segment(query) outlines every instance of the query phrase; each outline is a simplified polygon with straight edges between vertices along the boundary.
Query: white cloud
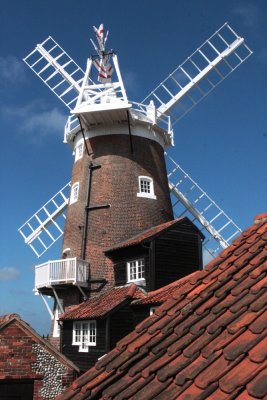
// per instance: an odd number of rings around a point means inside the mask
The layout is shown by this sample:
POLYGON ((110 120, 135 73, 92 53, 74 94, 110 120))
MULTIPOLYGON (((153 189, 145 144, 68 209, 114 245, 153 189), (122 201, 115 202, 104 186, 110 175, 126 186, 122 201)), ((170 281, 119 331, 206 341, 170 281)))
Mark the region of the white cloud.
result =
POLYGON ((129 98, 129 93, 131 98, 132 95, 133 96, 134 96, 138 93, 139 89, 138 77, 136 73, 128 70, 123 73, 123 79, 126 90, 129 98))
POLYGON ((36 101, 16 108, 6 107, 1 110, 2 117, 16 122, 16 131, 21 134, 25 135, 31 143, 39 145, 43 143, 46 137, 53 135, 63 137, 64 128, 67 120, 67 118, 58 108, 54 107, 50 109, 48 105, 41 101, 36 101))
POLYGON ((8 281, 17 279, 20 275, 20 271, 13 267, 3 267, 5 268, 0 268, 0 281, 8 281))
POLYGON ((232 13, 240 17, 243 24, 248 28, 252 28, 256 27, 261 19, 261 11, 255 4, 251 3, 245 3, 241 2, 243 3, 237 3, 235 7, 233 8, 232 13))
POLYGON ((11 55, 9 56, 5 56, 7 57, 0 56, 0 79, 1 85, 2 85, 13 82, 23 82, 25 79, 25 69, 22 61, 17 58, 17 57, 11 55))
POLYGON ((45 110, 28 115, 24 115, 24 118, 22 122, 21 129, 23 131, 38 132, 42 134, 52 134, 60 130, 63 131, 66 121, 66 116, 61 113, 57 108, 54 108, 50 110, 45 110))

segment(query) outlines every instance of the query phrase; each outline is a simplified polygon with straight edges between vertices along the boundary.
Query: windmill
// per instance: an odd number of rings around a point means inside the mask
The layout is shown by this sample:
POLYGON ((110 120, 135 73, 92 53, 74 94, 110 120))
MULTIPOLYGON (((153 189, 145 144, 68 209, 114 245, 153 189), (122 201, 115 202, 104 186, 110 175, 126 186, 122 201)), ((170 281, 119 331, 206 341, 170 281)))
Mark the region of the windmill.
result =
MULTIPOLYGON (((71 112, 65 128, 64 141, 72 146, 73 140, 78 131, 108 121, 118 121, 125 118, 125 109, 129 123, 141 117, 149 120, 151 126, 157 126, 164 131, 164 148, 174 144, 173 126, 220 83, 252 54, 243 38, 239 37, 229 25, 226 23, 209 38, 165 79, 140 103, 133 102, 129 104, 120 71, 116 54, 105 50, 108 34, 104 37, 103 25, 95 30, 98 46, 91 40, 97 54, 88 59, 85 73, 53 38, 49 37, 35 48, 24 60, 35 73, 65 105, 71 112), (95 66, 99 83, 95 85, 90 76, 95 66), (111 80, 113 69, 117 77, 116 81, 111 80)), ((220 250, 228 246, 230 242, 240 231, 238 227, 193 179, 165 151, 170 189, 175 216, 188 215, 206 234, 205 246, 213 256, 220 250)), ((19 232, 38 257, 45 253, 63 234, 69 195, 70 183, 68 183, 19 228, 19 232)))
MULTIPOLYGON (((97 42, 91 41, 96 54, 88 58, 84 72, 53 38, 49 37, 35 48, 24 60, 33 71, 65 105, 71 111, 65 127, 64 142, 69 144, 74 154, 74 161, 71 180, 29 219, 18 229, 26 242, 39 258, 63 235, 62 258, 35 267, 35 290, 42 295, 52 294, 58 306, 55 312, 63 312, 62 300, 64 296, 64 307, 80 302, 75 293, 70 291, 70 284, 77 287, 84 298, 89 284, 90 290, 106 281, 112 281, 112 268, 103 255, 104 249, 145 230, 183 215, 189 216, 206 235, 206 247, 212 255, 227 247, 232 239, 240 232, 239 228, 193 179, 181 167, 177 162, 167 155, 166 149, 174 144, 173 126, 253 53, 244 40, 226 23, 209 38, 148 95, 141 103, 129 101, 126 92, 115 52, 106 48, 108 34, 104 35, 104 27, 94 28, 97 42)), ((57 316, 49 311, 54 321, 57 316)))

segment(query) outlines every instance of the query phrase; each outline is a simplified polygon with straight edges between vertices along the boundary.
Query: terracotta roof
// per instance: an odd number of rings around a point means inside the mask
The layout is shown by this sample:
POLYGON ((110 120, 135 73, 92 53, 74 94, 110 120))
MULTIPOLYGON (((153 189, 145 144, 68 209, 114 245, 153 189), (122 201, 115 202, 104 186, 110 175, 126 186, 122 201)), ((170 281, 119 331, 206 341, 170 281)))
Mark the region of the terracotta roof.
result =
POLYGON ((145 296, 145 295, 134 283, 129 286, 119 287, 115 287, 106 291, 98 296, 87 300, 82 303, 72 307, 68 309, 65 313, 61 315, 60 320, 75 320, 88 318, 90 319, 103 317, 109 313, 117 307, 127 299, 139 299, 145 296))
MULTIPOLYGON (((140 233, 134 236, 127 240, 117 244, 111 248, 107 249, 106 253, 123 248, 139 244, 145 241, 151 240, 158 235, 168 229, 174 226, 184 222, 189 221, 195 229, 197 229, 195 225, 186 217, 182 217, 184 218, 179 218, 175 220, 169 221, 151 228, 140 233)), ((202 234, 201 235, 204 237, 202 234)))
POLYGON ((192 278, 193 278, 198 271, 197 271, 178 280, 179 281, 172 282, 172 283, 154 291, 149 292, 146 296, 140 299, 133 301, 132 305, 151 304, 160 304, 166 301, 172 297, 173 293, 177 291, 177 289, 180 289, 179 293, 182 292, 182 288, 185 287, 186 289, 186 283, 192 278))
POLYGON ((57 400, 100 399, 147 399, 160 400, 185 399, 231 400, 266 399, 267 393, 267 337, 266 333, 267 315, 267 221, 250 227, 202 271, 197 272, 184 286, 172 294, 172 298, 159 307, 154 315, 141 322, 134 331, 121 340, 111 352, 97 362, 95 366, 75 381, 57 400))

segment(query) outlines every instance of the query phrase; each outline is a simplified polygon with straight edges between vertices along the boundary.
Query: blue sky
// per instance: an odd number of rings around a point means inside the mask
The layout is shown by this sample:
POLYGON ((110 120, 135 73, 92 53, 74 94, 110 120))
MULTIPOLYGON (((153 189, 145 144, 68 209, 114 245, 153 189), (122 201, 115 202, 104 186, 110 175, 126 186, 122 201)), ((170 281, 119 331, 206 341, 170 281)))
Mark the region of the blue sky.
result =
POLYGON ((62 143, 64 126, 68 113, 64 106, 27 67, 21 60, 40 42, 50 35, 67 51, 83 69, 91 49, 92 25, 98 26, 102 21, 110 31, 109 44, 118 54, 122 74, 130 100, 140 101, 178 65, 226 21, 243 37, 255 53, 212 93, 175 126, 175 147, 169 152, 177 161, 237 223, 243 229, 251 224, 256 213, 267 212, 267 174, 266 159, 267 137, 267 4, 265 0, 244 1, 174 0, 97 1, 47 0, 2 0, 0 14, 0 103, 1 132, 0 169, 1 178, 0 279, 1 290, 0 315, 12 312, 18 313, 40 333, 49 333, 49 317, 40 297, 33 295, 34 265, 60 257, 60 243, 39 259, 24 244, 17 231, 18 227, 64 185, 70 178, 72 159, 70 148, 62 143))

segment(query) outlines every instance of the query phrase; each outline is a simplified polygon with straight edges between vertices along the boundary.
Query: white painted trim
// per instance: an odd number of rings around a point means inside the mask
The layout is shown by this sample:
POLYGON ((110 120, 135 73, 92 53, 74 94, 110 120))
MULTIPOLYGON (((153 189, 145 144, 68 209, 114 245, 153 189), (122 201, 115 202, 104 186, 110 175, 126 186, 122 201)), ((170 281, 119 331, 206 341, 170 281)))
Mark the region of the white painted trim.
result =
MULTIPOLYGON (((126 123, 124 124, 111 124, 103 126, 96 126, 90 130, 84 131, 85 139, 90 139, 94 137, 100 136, 121 135, 129 135, 129 131, 126 123)), ((131 132, 132 136, 136 136, 141 137, 157 142, 164 150, 166 147, 166 143, 164 142, 164 138, 162 134, 150 125, 139 123, 138 122, 133 126, 131 126, 131 132)), ((76 144, 80 141, 82 137, 82 133, 80 131, 76 136, 74 142, 74 147, 76 147, 76 144)))
POLYGON ((59 309, 58 304, 56 304, 53 317, 53 337, 60 337, 60 333, 59 316, 59 309))
POLYGON ((78 345, 79 347, 79 352, 88 352, 90 346, 96 346, 97 340, 97 325, 96 320, 83 320, 79 321, 75 321, 73 322, 72 337, 72 345, 78 345), (88 336, 90 339, 89 331, 90 333, 90 324, 94 324, 95 328, 95 342, 87 342, 85 347, 83 349, 82 344, 82 324, 88 324, 87 333, 88 331, 88 336), (80 324, 80 341, 76 340, 76 328, 77 324, 80 324))
POLYGON ((70 205, 78 201, 79 193, 79 182, 76 182, 72 185, 71 190, 70 200, 69 203, 70 205), (77 195, 75 194, 75 190, 77 186, 77 195))
POLYGON ((79 160, 83 157, 84 151, 84 142, 82 137, 75 145, 75 157, 74 162, 78 161, 79 160))
MULTIPOLYGON (((130 263, 134 262, 137 263, 139 261, 143 261, 144 271, 144 276, 145 274, 145 259, 143 258, 139 258, 137 259, 128 260, 127 263, 127 283, 130 283, 134 282, 138 284, 143 285, 145 284, 145 278, 130 279, 130 263)), ((137 266, 134 267, 137 268, 137 266)))
POLYGON ((153 180, 151 177, 145 176, 139 176, 138 178, 139 192, 137 193, 137 197, 147 198, 151 199, 155 199, 156 201, 157 197, 155 196, 154 189, 154 185, 153 180), (145 192, 141 191, 141 182, 142 180, 150 183, 150 193, 145 192))
POLYGON ((87 346, 86 345, 83 349, 81 344, 79 347, 79 352, 89 352, 89 347, 87 346))
POLYGON ((150 316, 154 314, 156 309, 158 308, 154 306, 155 307, 150 307, 150 316))
POLYGON ((137 193, 137 197, 146 198, 152 199, 156 200, 158 198, 154 195, 152 195, 148 193, 137 193))

